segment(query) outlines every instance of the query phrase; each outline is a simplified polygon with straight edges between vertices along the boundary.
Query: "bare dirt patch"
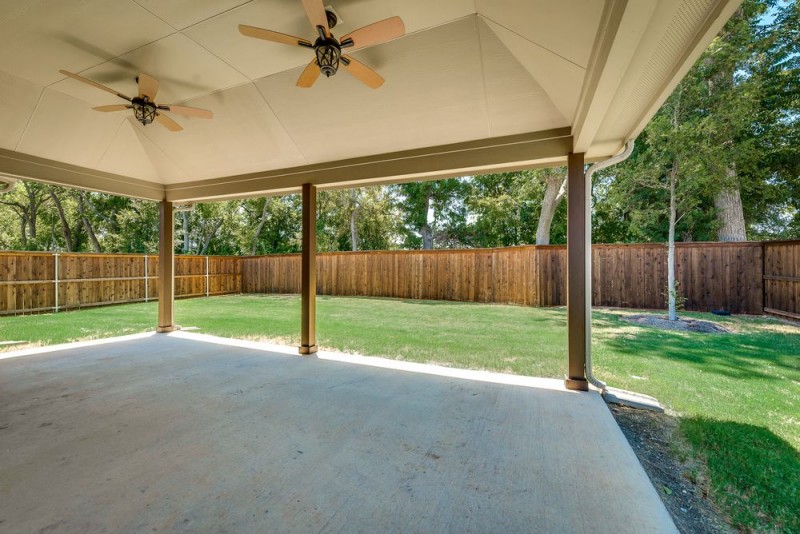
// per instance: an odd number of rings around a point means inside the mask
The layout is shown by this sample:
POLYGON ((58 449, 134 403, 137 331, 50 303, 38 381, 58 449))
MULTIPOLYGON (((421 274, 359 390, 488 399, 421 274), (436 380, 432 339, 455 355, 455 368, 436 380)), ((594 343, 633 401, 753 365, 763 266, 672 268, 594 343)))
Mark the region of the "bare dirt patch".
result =
POLYGON ((677 430, 677 420, 668 414, 610 404, 608 405, 612 413, 667 508, 680 532, 686 534, 710 534, 735 532, 726 522, 709 499, 706 466, 692 455, 690 447, 680 436, 677 430))
POLYGON ((730 333, 730 330, 719 324, 708 321, 693 319, 685 319, 679 318, 675 321, 671 321, 665 316, 661 316, 645 314, 638 314, 634 315, 626 315, 620 316, 620 320, 640 325, 644 325, 669 330, 705 333, 730 333))

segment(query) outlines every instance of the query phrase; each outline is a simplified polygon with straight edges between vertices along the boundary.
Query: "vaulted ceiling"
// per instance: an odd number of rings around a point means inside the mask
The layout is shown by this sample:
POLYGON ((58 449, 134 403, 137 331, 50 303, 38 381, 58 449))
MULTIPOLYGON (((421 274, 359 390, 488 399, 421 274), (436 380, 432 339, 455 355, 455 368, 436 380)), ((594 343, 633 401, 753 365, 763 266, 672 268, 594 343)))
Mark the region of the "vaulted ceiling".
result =
POLYGON ((244 37, 236 29, 240 23, 313 39, 314 33, 299 0, 87 0, 72 2, 0 0, 0 116, 0 173, 151 199, 189 200, 290 192, 306 181, 327 187, 450 176, 477 171, 560 164, 569 151, 585 152, 591 160, 611 156, 638 133, 738 5, 738 0, 329 0, 341 20, 333 32, 339 36, 392 15, 403 18, 407 35, 351 54, 383 75, 386 84, 374 91, 343 71, 304 90, 294 85, 313 51, 244 37), (72 71, 126 94, 136 94, 135 76, 142 71, 161 81, 157 102, 212 109, 214 120, 174 116, 185 130, 173 133, 157 124, 142 126, 128 112, 98 113, 90 107, 121 103, 117 98, 59 74, 59 68, 72 71))

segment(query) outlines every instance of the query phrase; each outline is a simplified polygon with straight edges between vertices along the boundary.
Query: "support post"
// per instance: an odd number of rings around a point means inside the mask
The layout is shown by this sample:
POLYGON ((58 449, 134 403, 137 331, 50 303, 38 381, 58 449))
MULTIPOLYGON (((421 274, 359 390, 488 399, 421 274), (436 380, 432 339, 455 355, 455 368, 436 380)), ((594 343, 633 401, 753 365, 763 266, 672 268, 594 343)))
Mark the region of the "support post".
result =
POLYGON ((588 391, 588 382, 586 378, 586 359, 591 350, 591 187, 587 182, 584 170, 584 153, 570 153, 568 157, 568 179, 567 200, 568 204, 567 253, 568 264, 567 283, 568 363, 568 371, 565 382, 567 389, 584 391, 588 391))
POLYGON ((207 255, 205 258, 205 296, 208 297, 209 295, 209 258, 207 255))
POLYGON ((316 323, 316 186, 307 183, 302 185, 302 247, 301 270, 301 344, 299 350, 299 354, 312 354, 317 352, 315 327, 316 323))
POLYGON ((145 302, 148 302, 149 298, 149 277, 148 256, 145 252, 144 259, 144 280, 145 302))
POLYGON ((55 252, 54 257, 54 313, 57 313, 59 310, 59 254, 55 252))
POLYGON ((165 200, 159 203, 159 252, 158 275, 158 332, 170 332, 175 330, 173 307, 174 301, 174 225, 173 204, 165 200))

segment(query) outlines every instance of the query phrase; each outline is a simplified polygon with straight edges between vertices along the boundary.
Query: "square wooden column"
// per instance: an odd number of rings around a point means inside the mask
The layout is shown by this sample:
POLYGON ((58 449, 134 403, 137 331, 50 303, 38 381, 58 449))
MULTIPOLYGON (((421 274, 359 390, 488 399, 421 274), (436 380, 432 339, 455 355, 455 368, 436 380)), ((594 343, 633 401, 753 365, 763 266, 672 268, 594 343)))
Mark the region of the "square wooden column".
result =
POLYGON ((175 330, 173 307, 174 301, 174 225, 173 204, 165 200, 159 203, 159 246, 158 281, 158 332, 170 332, 175 330))
POLYGON ((586 377, 586 359, 591 350, 591 187, 587 182, 584 171, 584 153, 569 153, 568 158, 568 179, 567 200, 568 204, 567 239, 567 314, 568 336, 568 371, 565 382, 567 389, 588 391, 588 383, 586 377))
POLYGON ((299 350, 300 354, 311 354, 317 352, 316 335, 316 230, 316 186, 307 183, 302 185, 302 246, 301 269, 301 344, 299 350))

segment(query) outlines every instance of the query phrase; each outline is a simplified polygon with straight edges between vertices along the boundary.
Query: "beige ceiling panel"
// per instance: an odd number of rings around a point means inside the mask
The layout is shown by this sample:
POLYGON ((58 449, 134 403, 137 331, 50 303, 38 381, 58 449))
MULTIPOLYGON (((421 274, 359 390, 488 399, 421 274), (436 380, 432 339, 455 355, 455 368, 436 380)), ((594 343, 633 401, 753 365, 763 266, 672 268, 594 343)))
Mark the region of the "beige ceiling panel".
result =
POLYGON ((3 37, 3 45, 0 49, 0 69, 43 86, 48 85, 63 78, 58 69, 80 71, 173 33, 172 28, 131 0, 87 0, 79 2, 70 0, 49 1, 39 0, 1 0, 0 5, 0 33, 3 37))
MULTIPOLYGON (((181 103, 191 98, 248 82, 244 76, 183 34, 174 34, 165 38, 80 73, 85 77, 108 86, 129 96, 135 96, 136 90, 135 79, 139 72, 144 72, 159 80, 160 88, 156 100, 160 104, 181 103)), ((72 79, 66 78, 51 87, 57 90, 83 100, 93 106, 122 102, 114 96, 72 79)))
POLYGON ((172 156, 166 152, 164 148, 157 145, 149 139, 145 132, 151 130, 147 130, 132 118, 127 121, 130 127, 129 130, 132 131, 138 140, 156 171, 159 177, 158 183, 163 183, 183 182, 191 179, 189 173, 178 165, 172 156))
POLYGON ((489 27, 545 92, 562 116, 571 122, 574 117, 585 75, 585 70, 538 46, 501 26, 483 18, 489 27))
POLYGON ((477 10, 479 14, 511 32, 581 67, 586 68, 592 49, 604 4, 602 0, 476 0, 477 10))
MULTIPOLYGON (((271 0, 254 2, 188 29, 184 33, 200 43, 253 80, 306 64, 313 58, 312 50, 278 44, 242 36, 237 29, 239 24, 260 27, 303 38, 313 41, 316 37, 299 0, 271 0)), ((400 16, 403 20, 408 34, 443 24, 475 13, 473 0, 409 0, 402 2, 388 2, 372 0, 324 1, 337 12, 342 21, 334 30, 334 34, 339 37, 368 24, 394 16, 400 16)))
POLYGON ((479 18, 479 23, 484 77, 491 137, 551 129, 560 127, 569 126, 570 122, 563 116, 540 86, 532 78, 483 20, 479 18))
MULTIPOLYGON (((208 120, 168 114, 184 127, 184 131, 171 132, 157 124, 143 127, 136 125, 140 131, 181 168, 185 170, 186 179, 196 180, 228 175, 242 174, 259 170, 305 165, 305 160, 265 102, 257 89, 250 83, 226 91, 191 101, 188 105, 213 109, 215 114, 214 119, 208 120)), ((166 184, 181 181, 180 176, 164 175, 166 184)))
POLYGON ((313 40, 315 36, 299 0, 273 0, 271 1, 256 1, 230 11, 186 30, 185 34, 215 54, 252 80, 306 64, 312 59, 314 53, 310 49, 279 44, 244 36, 238 32, 238 25, 242 24, 270 29, 282 33, 313 40))
POLYGON ((101 158, 96 168, 103 171, 155 182, 160 182, 160 176, 133 129, 134 125, 128 121, 124 120, 106 151, 101 158))
POLYGON ((250 2, 253 0, 173 0, 169 1, 159 0, 134 0, 140 5, 175 28, 181 30, 239 6, 250 2))
POLYGON ((46 88, 17 149, 20 152, 94 169, 118 131, 124 118, 118 114, 100 113, 87 108, 83 103, 71 97, 46 88))
POLYGON ((341 18, 343 22, 334 29, 334 35, 342 36, 364 26, 380 20, 395 16, 402 17, 407 34, 413 33, 432 28, 476 13, 474 0, 406 0, 399 2, 388 2, 380 0, 323 0, 326 6, 330 5, 341 18))
POLYGON ((437 28, 355 53, 354 57, 376 70, 386 79, 385 85, 373 91, 343 70, 330 79, 321 77, 311 89, 299 89, 295 85, 300 69, 268 77, 259 81, 257 85, 288 132, 311 163, 484 138, 490 136, 481 68, 477 17, 472 16, 437 28))
POLYGON ((0 147, 14 150, 19 142, 35 108, 43 89, 35 84, 0 71, 0 118, 0 147))

